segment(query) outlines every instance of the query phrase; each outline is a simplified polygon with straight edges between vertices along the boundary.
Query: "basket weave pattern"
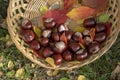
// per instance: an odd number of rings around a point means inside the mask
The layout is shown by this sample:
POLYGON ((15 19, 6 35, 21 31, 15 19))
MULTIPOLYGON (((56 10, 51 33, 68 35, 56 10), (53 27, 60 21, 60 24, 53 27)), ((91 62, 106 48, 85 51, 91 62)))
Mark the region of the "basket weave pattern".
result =
POLYGON ((80 67, 88 64, 101 57, 112 45, 115 41, 117 37, 119 32, 119 27, 120 29, 119 24, 119 13, 120 15, 119 10, 120 10, 119 7, 120 7, 119 4, 119 0, 109 0, 109 6, 110 6, 108 10, 105 12, 109 14, 111 18, 110 17, 110 21, 112 24, 111 32, 100 51, 98 53, 91 56, 87 59, 81 62, 76 61, 70 62, 66 62, 61 65, 56 67, 52 67, 44 61, 39 59, 35 57, 32 50, 27 47, 26 48, 26 43, 24 41, 21 37, 19 33, 20 27, 19 29, 18 22, 20 21, 21 17, 31 19, 37 20, 35 21, 38 25, 39 21, 37 17, 40 16, 39 10, 37 10, 41 7, 40 6, 46 5, 51 5, 54 2, 59 0, 57 0, 10 0, 10 4, 9 4, 7 20, 8 25, 8 29, 12 39, 16 46, 22 53, 25 56, 33 62, 41 66, 42 67, 51 69, 55 69, 66 70, 80 67), (46 4, 47 1, 49 2, 46 4))

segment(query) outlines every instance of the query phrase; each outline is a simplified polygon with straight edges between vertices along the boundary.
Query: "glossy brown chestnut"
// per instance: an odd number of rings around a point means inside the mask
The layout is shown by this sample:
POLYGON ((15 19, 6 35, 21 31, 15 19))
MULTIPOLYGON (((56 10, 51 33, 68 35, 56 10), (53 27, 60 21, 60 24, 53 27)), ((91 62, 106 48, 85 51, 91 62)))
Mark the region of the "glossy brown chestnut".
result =
POLYGON ((54 52, 60 54, 64 52, 67 48, 67 46, 64 42, 60 41, 62 42, 56 42, 54 46, 52 48, 54 52))
POLYGON ((39 52, 41 51, 34 51, 33 54, 37 57, 43 59, 44 59, 44 57, 42 53, 39 52))
POLYGON ((43 29, 42 35, 44 38, 48 38, 52 35, 51 34, 52 31, 48 29, 44 30, 43 29))
POLYGON ((29 43, 30 42, 34 40, 35 36, 34 32, 31 30, 26 30, 21 34, 23 34, 24 40, 29 43))
POLYGON ((39 41, 35 40, 33 41, 29 44, 32 49, 36 51, 40 49, 40 45, 39 41))
POLYGON ((23 19, 21 23, 22 28, 25 29, 31 29, 32 27, 32 22, 31 21, 27 19, 23 19))
POLYGON ((99 43, 95 42, 91 43, 88 47, 88 49, 89 53, 93 54, 97 53, 100 49, 100 47, 99 43))
POLYGON ((72 39, 77 42, 79 42, 79 38, 83 36, 82 35, 80 32, 75 32, 73 35, 72 39))
POLYGON ((47 29, 51 29, 55 27, 56 24, 53 18, 49 18, 45 20, 44 25, 47 29))
POLYGON ((84 27, 88 28, 91 27, 95 27, 96 23, 96 22, 95 18, 87 18, 89 19, 85 19, 83 23, 84 27))
POLYGON ((95 41, 100 42, 100 43, 105 41, 106 37, 107 37, 105 33, 103 32, 99 33, 98 32, 95 36, 95 41))
POLYGON ((83 33, 84 36, 90 36, 89 32, 91 32, 89 30, 85 30, 83 33))
POLYGON ((53 55, 55 53, 51 50, 52 49, 48 47, 44 49, 42 53, 44 57, 49 57, 53 55))
POLYGON ((68 50, 64 52, 63 55, 64 60, 69 61, 71 61, 73 57, 73 54, 68 50))
POLYGON ((69 49, 73 52, 75 53, 76 52, 80 49, 80 45, 77 43, 70 43, 69 45, 69 49))
POLYGON ((79 53, 79 50, 76 56, 76 59, 80 61, 86 59, 88 56, 88 52, 85 50, 81 51, 79 53))
POLYGON ((40 42, 43 47, 44 45, 44 47, 48 45, 49 43, 49 39, 47 38, 42 38, 40 42))
POLYGON ((95 26, 96 32, 104 32, 106 29, 106 27, 104 23, 99 23, 95 26))
POLYGON ((55 54, 52 56, 54 60, 56 65, 58 65, 62 63, 63 59, 61 55, 62 54, 55 54))
POLYGON ((69 42, 72 38, 73 32, 71 31, 66 31, 65 34, 67 38, 67 39, 69 42))
POLYGON ((60 39, 59 33, 57 32, 53 33, 52 34, 52 38, 54 42, 58 42, 60 39))
POLYGON ((84 41, 87 46, 91 43, 92 43, 92 39, 88 36, 85 36, 84 39, 84 41))
POLYGON ((61 25, 56 29, 58 29, 58 33, 59 31, 60 33, 66 31, 68 31, 68 28, 66 26, 62 25, 61 25))

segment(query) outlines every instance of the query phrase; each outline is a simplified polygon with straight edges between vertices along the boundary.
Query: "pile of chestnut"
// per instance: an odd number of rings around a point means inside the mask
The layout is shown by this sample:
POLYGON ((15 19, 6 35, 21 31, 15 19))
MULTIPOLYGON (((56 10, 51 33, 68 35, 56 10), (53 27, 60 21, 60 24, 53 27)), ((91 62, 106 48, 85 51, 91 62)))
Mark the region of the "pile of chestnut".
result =
POLYGON ((96 19, 92 17, 91 18, 85 19, 83 25, 86 29, 85 31, 81 33, 79 32, 74 32, 68 29, 68 27, 63 24, 60 25, 56 24, 55 20, 53 18, 45 19, 44 22, 44 27, 46 27, 42 30, 41 37, 39 38, 37 37, 33 29, 32 23, 31 21, 26 19, 22 20, 21 25, 21 27, 22 35, 25 41, 29 46, 30 48, 34 50, 35 54, 39 57, 43 58, 51 57, 55 60, 55 64, 58 65, 62 63, 64 61, 71 61, 76 60, 80 61, 88 58, 89 56, 89 55, 97 53, 100 49, 100 44, 105 41, 106 37, 107 37, 106 30, 107 29, 105 23, 97 23, 96 19), (89 33, 91 28, 93 28, 95 29, 95 33, 94 40, 92 40, 89 33), (80 45, 80 37, 84 42, 84 44, 80 45), (62 38, 63 35, 63 40, 62 38), (83 47, 84 45, 84 49, 83 47))

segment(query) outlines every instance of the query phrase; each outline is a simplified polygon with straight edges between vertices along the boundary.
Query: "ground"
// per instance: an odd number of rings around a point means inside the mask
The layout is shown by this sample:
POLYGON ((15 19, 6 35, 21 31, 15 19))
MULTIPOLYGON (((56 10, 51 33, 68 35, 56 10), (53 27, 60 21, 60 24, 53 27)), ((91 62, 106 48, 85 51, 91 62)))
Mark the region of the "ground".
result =
MULTIPOLYGON (((110 49, 109 51, 108 51, 99 59, 90 64, 80 68, 75 69, 71 71, 59 71, 59 73, 55 76, 48 76, 47 74, 48 70, 41 68, 37 65, 36 65, 23 56, 17 48, 13 45, 10 46, 11 42, 9 36, 8 30, 0 27, 0 80, 77 80, 78 76, 81 75, 85 76, 87 79, 88 80, 109 80, 110 78, 111 73, 115 68, 120 61, 120 36, 119 34, 118 38, 114 44, 110 49), (62 79, 64 78, 69 78, 67 79, 62 79)), ((8 1, 6 0, 0 0, 0 24, 1 24, 3 19, 5 19, 6 15, 6 11, 8 3, 8 1)), ((115 80, 120 80, 120 78, 118 79, 119 76, 117 75, 115 80)))

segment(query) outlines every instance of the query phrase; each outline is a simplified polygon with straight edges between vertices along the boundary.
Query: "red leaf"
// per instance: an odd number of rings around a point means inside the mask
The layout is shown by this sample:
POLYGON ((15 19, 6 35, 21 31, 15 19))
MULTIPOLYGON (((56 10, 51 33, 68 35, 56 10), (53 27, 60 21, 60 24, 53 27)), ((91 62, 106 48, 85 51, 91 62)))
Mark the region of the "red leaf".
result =
POLYGON ((102 10, 106 8, 107 6, 108 0, 83 0, 82 3, 83 5, 88 6, 94 8, 98 10, 102 10))
POLYGON ((74 2, 74 0, 64 0, 64 9, 68 9, 73 6, 74 2))
POLYGON ((65 32, 61 35, 60 40, 66 43, 67 45, 67 38, 65 34, 65 32))
POLYGON ((57 22, 55 23, 61 24, 65 23, 68 17, 66 15, 67 11, 65 10, 50 10, 46 12, 43 16, 43 20, 48 18, 52 18, 57 22))
POLYGON ((82 37, 79 37, 79 41, 83 46, 85 44, 84 39, 83 41, 82 37))
POLYGON ((106 25, 106 35, 109 35, 110 33, 111 27, 110 23, 107 22, 106 25))
POLYGON ((91 28, 89 33, 92 40, 93 42, 95 35, 95 28, 91 28))

